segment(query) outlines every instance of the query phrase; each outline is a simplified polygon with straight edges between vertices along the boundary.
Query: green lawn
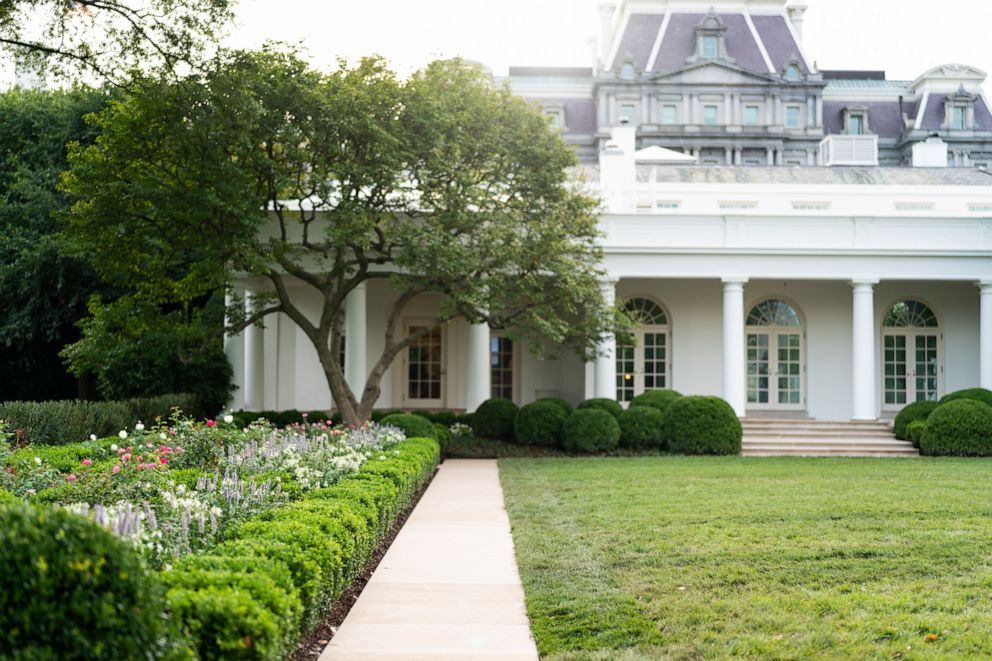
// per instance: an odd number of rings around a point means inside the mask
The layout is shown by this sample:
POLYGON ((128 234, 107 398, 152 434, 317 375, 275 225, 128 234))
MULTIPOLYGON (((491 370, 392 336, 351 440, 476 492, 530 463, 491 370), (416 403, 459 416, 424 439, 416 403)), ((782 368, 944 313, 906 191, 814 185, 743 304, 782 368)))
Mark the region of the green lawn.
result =
POLYGON ((628 659, 748 657, 761 658, 968 658, 992 656, 992 462, 983 460, 788 459, 647 457, 591 459, 503 459, 499 464, 532 626, 542 657, 554 659, 628 659))

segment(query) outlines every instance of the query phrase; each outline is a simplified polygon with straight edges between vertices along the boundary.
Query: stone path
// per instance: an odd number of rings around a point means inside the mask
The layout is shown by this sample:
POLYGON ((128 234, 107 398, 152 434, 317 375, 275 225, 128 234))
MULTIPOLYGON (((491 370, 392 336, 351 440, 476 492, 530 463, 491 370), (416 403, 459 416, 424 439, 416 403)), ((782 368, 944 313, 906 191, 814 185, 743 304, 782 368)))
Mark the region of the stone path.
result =
POLYGON ((536 660, 538 656, 529 628, 496 461, 484 460, 447 460, 441 468, 371 578, 364 591, 321 656, 319 661, 449 659, 536 660))

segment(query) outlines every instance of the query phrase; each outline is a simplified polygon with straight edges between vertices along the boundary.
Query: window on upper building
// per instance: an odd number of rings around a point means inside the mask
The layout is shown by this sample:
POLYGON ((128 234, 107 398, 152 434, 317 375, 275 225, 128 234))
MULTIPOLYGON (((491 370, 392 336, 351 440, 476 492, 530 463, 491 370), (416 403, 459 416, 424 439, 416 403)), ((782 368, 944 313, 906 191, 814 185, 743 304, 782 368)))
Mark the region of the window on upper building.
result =
POLYGON ((799 106, 786 106, 786 112, 785 123, 788 128, 798 128, 800 125, 800 114, 801 110, 799 106))
POLYGON ((549 124, 553 128, 563 128, 562 111, 557 109, 556 109, 554 110, 546 110, 545 115, 548 119, 549 124))
POLYGON ((959 130, 963 130, 966 128, 967 114, 967 109, 963 106, 952 106, 951 128, 959 130))
POLYGON ((745 125, 757 125, 759 122, 759 106, 755 105, 746 105, 744 108, 743 119, 745 125))
POLYGON ((703 109, 703 124, 708 125, 716 125, 718 122, 718 106, 714 105, 705 105, 703 109))
POLYGON ((619 115, 621 120, 626 120, 627 123, 632 124, 636 123, 637 108, 636 104, 629 103, 625 103, 620 105, 620 111, 619 115))
POLYGON ((853 114, 849 116, 848 131, 848 135, 864 135, 864 116, 861 114, 853 114))
POLYGON ((801 76, 801 71, 797 65, 791 64, 786 68, 784 76, 786 80, 791 81, 799 81, 801 76))
POLYGON ((667 104, 662 106, 661 113, 661 124, 672 125, 677 123, 677 106, 673 104, 667 104))
POLYGON ((633 80, 636 76, 636 70, 632 62, 627 62, 623 64, 621 71, 621 78, 625 80, 633 80))
POLYGON ((703 38, 703 48, 702 57, 705 59, 716 59, 718 56, 719 38, 714 35, 705 35, 703 38))

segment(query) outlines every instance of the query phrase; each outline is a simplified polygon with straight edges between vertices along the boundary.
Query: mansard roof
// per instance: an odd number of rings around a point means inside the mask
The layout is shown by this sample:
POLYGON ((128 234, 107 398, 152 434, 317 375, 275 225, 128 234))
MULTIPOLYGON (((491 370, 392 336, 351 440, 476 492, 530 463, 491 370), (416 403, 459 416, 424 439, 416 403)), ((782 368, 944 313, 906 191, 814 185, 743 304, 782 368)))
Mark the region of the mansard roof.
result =
POLYGON ((777 184, 822 185, 882 185, 905 186, 977 186, 992 187, 992 174, 983 170, 968 168, 843 167, 759 167, 707 166, 664 166, 654 168, 654 180, 660 184, 777 184))

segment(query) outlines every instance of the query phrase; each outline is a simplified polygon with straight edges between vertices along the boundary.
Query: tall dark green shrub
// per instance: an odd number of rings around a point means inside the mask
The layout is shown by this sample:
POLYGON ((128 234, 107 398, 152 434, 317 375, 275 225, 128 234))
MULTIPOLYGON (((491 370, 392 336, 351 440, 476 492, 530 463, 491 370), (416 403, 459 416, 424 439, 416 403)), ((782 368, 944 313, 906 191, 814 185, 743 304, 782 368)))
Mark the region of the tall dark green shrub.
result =
POLYGON ((927 427, 920 440, 920 450, 922 454, 933 456, 992 456, 992 407, 977 400, 963 398, 942 403, 927 419, 927 427))
POLYGON ((950 393, 941 398, 940 403, 943 404, 947 402, 963 399, 978 401, 982 402, 992 407, 992 391, 982 388, 969 388, 950 393))
POLYGON ((667 445, 665 437, 665 415, 654 407, 646 406, 632 407, 620 414, 619 423, 621 432, 620 445, 627 448, 664 450, 667 445))
POLYGON ((14 505, 0 509, 0 657, 32 659, 164 659, 175 646, 175 640, 166 627, 164 592, 156 574, 149 572, 127 543, 90 521, 62 509, 14 505))
POLYGON ((683 454, 710 454, 719 455, 740 453, 742 444, 742 429, 741 424, 735 413, 728 403, 717 397, 691 396, 679 398, 672 403, 665 414, 666 418, 666 434, 670 451, 683 454))
POLYGON ((620 435, 620 427, 615 417, 605 410, 595 407, 575 410, 566 420, 562 429, 562 436, 564 447, 571 452, 592 453, 606 452, 616 449, 619 443, 620 435))
POLYGON ((515 438, 519 443, 547 447, 562 447, 562 431, 565 421, 569 415, 560 405, 552 401, 536 401, 521 408, 515 420, 515 438))
POLYGON ((381 420, 380 424, 393 426, 398 428, 404 432, 407 438, 425 438, 436 439, 436 431, 434 425, 426 418, 415 414, 397 413, 385 417, 381 420))
POLYGON ((903 408, 896 416, 894 420, 893 432, 898 439, 907 440, 907 426, 912 422, 918 420, 926 420, 929 416, 939 405, 937 401, 919 401, 910 404, 903 408))
POLYGON ((672 390, 649 390, 635 397, 631 402, 630 406, 633 407, 647 406, 655 408, 664 413, 671 404, 682 396, 679 392, 672 390))
POLYGON ((545 397, 535 401, 540 402, 547 402, 552 403, 560 407, 566 414, 570 414, 573 410, 573 408, 570 403, 565 400, 561 398, 555 397, 545 397))
POLYGON ((514 429, 514 421, 519 409, 512 401, 503 399, 489 399, 482 403, 475 412, 472 419, 472 427, 475 434, 484 438, 509 439, 513 437, 514 429))
POLYGON ((605 411, 618 420, 624 409, 617 401, 605 398, 595 398, 593 399, 585 400, 578 405, 577 410, 583 410, 593 408, 605 411))

